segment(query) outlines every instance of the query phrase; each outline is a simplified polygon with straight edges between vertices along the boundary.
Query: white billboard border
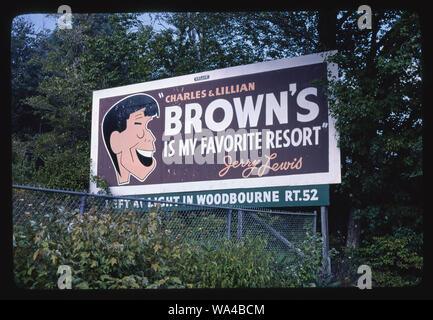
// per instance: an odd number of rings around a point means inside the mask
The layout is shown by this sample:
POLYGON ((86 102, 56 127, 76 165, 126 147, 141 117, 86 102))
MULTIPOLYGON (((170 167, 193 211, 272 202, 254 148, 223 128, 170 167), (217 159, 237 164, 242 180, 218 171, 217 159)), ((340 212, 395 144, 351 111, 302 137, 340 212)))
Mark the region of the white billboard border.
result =
MULTIPOLYGON (((334 184, 341 183, 341 177, 340 150, 337 145, 338 134, 335 128, 335 120, 328 114, 329 141, 328 150, 329 171, 324 173, 299 174, 280 176, 215 180, 158 184, 109 187, 112 195, 129 195, 154 194, 180 192, 190 192, 208 190, 239 189, 255 188, 259 187, 293 186, 324 184, 334 184), (248 186, 244 185, 248 179, 248 186)), ((171 87, 228 78, 238 76, 277 70, 326 62, 327 58, 337 53, 336 50, 301 56, 226 68, 152 81, 106 89, 93 91, 91 138, 91 153, 90 176, 97 176, 99 123, 99 99, 126 95, 171 87), (202 78, 207 80, 196 81, 195 78, 202 78)), ((338 79, 338 66, 334 63, 327 62, 327 69, 328 79, 338 79)), ((90 177, 90 192, 96 194, 99 190, 94 181, 90 177)))

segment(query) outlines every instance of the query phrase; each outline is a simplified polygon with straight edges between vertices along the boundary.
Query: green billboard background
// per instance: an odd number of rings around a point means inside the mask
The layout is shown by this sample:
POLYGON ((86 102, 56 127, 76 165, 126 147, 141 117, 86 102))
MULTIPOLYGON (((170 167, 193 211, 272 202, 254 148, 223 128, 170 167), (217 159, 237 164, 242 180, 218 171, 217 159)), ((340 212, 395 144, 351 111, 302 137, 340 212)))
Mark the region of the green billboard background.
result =
MULTIPOLYGON (((319 206, 325 206, 329 205, 329 185, 311 185, 307 186, 264 187, 261 188, 233 189, 191 192, 171 193, 158 194, 136 195, 133 197, 143 198, 155 201, 179 202, 189 204, 208 205, 226 207, 265 208, 280 207, 296 207, 319 206)), ((156 205, 153 203, 144 203, 140 201, 124 200, 119 200, 114 204, 118 209, 131 208, 142 208, 146 206, 156 205)), ((169 204, 162 205, 173 206, 169 204)))

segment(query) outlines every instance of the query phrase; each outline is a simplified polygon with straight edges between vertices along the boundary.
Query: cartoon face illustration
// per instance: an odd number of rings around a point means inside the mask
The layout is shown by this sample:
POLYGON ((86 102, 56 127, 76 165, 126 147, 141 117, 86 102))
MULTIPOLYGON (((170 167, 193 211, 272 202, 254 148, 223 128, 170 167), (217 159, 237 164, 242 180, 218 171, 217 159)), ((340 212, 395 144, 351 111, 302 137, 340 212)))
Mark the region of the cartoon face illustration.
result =
POLYGON ((157 164, 153 155, 155 151, 155 137, 148 127, 149 122, 155 117, 159 117, 159 107, 156 101, 151 97, 145 94, 137 94, 123 99, 110 108, 103 120, 102 127, 104 142, 115 168, 118 185, 130 183, 130 174, 142 182, 152 173, 157 164))

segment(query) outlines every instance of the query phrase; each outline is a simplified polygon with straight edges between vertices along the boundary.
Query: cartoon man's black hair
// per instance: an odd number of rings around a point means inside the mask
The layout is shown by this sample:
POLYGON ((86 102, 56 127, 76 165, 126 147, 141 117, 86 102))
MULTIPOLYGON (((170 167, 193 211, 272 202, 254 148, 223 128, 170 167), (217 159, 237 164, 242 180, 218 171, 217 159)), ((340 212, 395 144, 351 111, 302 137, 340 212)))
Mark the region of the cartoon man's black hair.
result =
POLYGON ((116 155, 111 149, 110 138, 113 131, 123 132, 126 128, 126 120, 129 118, 130 114, 141 109, 144 109, 144 116, 154 116, 159 117, 160 112, 159 110, 159 106, 155 99, 148 95, 144 94, 135 94, 120 101, 110 108, 110 109, 106 114, 103 120, 102 125, 103 138, 108 151, 115 167, 116 171, 120 174, 119 166, 116 155))

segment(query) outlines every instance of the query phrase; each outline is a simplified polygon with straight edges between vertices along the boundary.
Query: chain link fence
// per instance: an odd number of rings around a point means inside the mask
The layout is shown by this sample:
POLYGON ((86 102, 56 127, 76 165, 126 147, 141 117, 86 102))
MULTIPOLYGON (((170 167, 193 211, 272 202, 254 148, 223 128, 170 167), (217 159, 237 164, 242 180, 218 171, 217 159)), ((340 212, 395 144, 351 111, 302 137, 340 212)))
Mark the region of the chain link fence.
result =
POLYGON ((208 241, 215 241, 223 238, 239 241, 248 237, 261 239, 266 241, 268 250, 273 250, 294 257, 304 255, 298 248, 299 244, 305 240, 308 234, 315 234, 316 226, 316 212, 304 213, 270 211, 265 209, 252 209, 209 206, 150 200, 142 198, 94 194, 79 192, 13 185, 12 191, 13 211, 13 222, 14 228, 25 223, 37 224, 43 226, 52 224, 62 217, 75 215, 79 213, 88 213, 104 215, 111 215, 112 220, 126 213, 134 212, 144 216, 152 210, 157 210, 162 213, 162 218, 166 229, 170 230, 170 234, 173 238, 185 240, 208 241))

